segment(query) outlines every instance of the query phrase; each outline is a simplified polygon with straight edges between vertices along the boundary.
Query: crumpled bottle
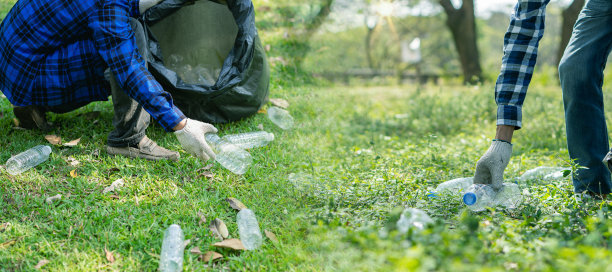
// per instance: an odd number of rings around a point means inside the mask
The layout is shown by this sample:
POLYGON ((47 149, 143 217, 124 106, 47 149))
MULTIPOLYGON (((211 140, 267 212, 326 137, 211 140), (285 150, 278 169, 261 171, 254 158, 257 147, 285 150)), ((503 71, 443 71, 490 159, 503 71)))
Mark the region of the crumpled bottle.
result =
POLYGON ((268 108, 267 112, 268 116, 271 121, 282 129, 284 130, 288 130, 292 128, 294 123, 293 117, 290 115, 288 111, 275 106, 271 106, 273 107, 268 108))
POLYGON ((210 144, 212 148, 215 153, 215 160, 225 168, 236 174, 240 175, 244 174, 252 163, 252 158, 248 152, 222 139, 216 134, 209 133, 205 135, 206 141, 210 144))
POLYGON ((463 196, 463 201, 471 211, 482 211, 488 207, 501 206, 511 209, 518 207, 522 201, 522 194, 517 184, 511 183, 504 183, 501 189, 497 191, 487 184, 474 184, 468 188, 463 196))
POLYGON ((428 224, 433 224, 434 222, 429 215, 425 212, 419 209, 413 208, 406 208, 402 213, 399 220, 396 223, 398 231, 401 233, 405 233, 412 227, 413 227, 419 230, 423 230, 428 224))

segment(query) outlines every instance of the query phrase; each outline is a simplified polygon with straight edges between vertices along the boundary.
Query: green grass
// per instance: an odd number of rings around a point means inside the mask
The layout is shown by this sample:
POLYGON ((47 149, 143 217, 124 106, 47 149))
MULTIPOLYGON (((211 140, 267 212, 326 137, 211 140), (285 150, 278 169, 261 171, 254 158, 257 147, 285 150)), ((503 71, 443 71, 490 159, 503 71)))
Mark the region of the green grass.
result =
MULTIPOLYGON (((57 126, 55 133, 65 139, 82 138, 76 148, 54 147, 49 161, 21 175, 12 177, 3 170, 0 176, 0 223, 10 223, 10 227, 0 231, 0 243, 16 240, 12 245, 0 246, 0 270, 32 270, 41 258, 51 261, 43 268, 51 271, 106 270, 149 271, 157 268, 163 232, 171 223, 180 224, 191 243, 186 249, 184 269, 308 271, 393 270, 529 270, 552 271, 561 269, 577 270, 582 267, 611 269, 608 249, 612 227, 607 203, 575 201, 569 179, 551 183, 533 182, 519 185, 526 191, 524 204, 515 210, 492 209, 479 213, 468 212, 456 198, 427 199, 426 194, 439 183, 453 178, 473 175, 475 162, 487 149, 494 130, 495 108, 492 98, 492 87, 428 86, 419 89, 414 86, 362 88, 356 87, 322 87, 309 86, 274 88, 271 96, 288 99, 297 125, 292 131, 281 131, 262 114, 235 123, 218 126, 221 134, 252 131, 260 124, 277 135, 275 141, 266 147, 252 150, 254 165, 244 176, 236 176, 214 164, 212 179, 199 175, 206 164, 183 152, 177 140, 157 126, 148 128, 148 135, 164 147, 181 151, 182 159, 177 162, 156 162, 107 156, 104 150, 106 135, 111 128, 112 103, 98 102, 72 113, 50 116, 57 126), (227 223, 231 237, 238 237, 234 212, 224 200, 227 196, 237 198, 256 212, 261 228, 275 232, 281 242, 276 244, 266 240, 261 250, 238 253, 223 249, 224 260, 213 265, 201 262, 187 251, 196 246, 203 252, 214 249, 215 240, 205 224, 199 225, 198 211, 209 220, 220 218, 227 223), (425 209, 437 223, 422 233, 412 232, 402 235, 386 227, 393 225, 395 214, 402 206, 425 209), (127 185, 115 197, 102 193, 103 187, 122 177, 127 185), (103 112, 95 125, 80 114, 96 110, 103 112), (55 205, 45 204, 45 198, 60 193, 65 197, 55 205), (112 264, 105 259, 104 248, 112 250, 118 259, 112 264), (82 163, 75 167, 65 161, 71 156, 82 163), (291 172, 306 178, 289 179, 291 172), (75 179, 69 174, 74 168, 78 175, 75 179)), ((538 165, 567 166, 562 106, 558 87, 535 87, 531 90, 525 105, 525 127, 516 133, 514 153, 505 175, 508 180, 538 165)), ((0 125, 0 162, 31 146, 46 143, 42 132, 13 130, 11 106, 2 99, 0 125)))

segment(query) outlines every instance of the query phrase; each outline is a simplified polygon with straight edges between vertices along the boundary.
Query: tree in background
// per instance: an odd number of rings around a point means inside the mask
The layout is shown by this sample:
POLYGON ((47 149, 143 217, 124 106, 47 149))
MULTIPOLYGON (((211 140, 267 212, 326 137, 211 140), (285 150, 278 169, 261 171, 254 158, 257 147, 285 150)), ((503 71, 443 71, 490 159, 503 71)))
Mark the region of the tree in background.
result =
POLYGON ((447 16, 446 23, 452 34, 459 58, 464 78, 464 83, 472 83, 481 81, 481 76, 482 72, 480 64, 480 58, 477 43, 477 36, 475 20, 474 0, 463 0, 460 8, 455 8, 450 0, 439 0, 440 5, 442 6, 447 16))
POLYGON ((581 10, 585 3, 585 0, 573 0, 571 4, 567 8, 563 9, 562 14, 561 39, 557 54, 556 65, 560 63, 561 58, 568 43, 572 33, 573 27, 581 10))

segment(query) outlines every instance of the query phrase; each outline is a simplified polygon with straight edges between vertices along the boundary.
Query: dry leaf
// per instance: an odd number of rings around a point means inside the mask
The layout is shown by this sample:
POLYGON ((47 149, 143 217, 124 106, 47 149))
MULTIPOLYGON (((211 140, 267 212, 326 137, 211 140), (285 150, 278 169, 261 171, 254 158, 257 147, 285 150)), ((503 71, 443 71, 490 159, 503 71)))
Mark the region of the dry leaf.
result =
POLYGON ((74 169, 70 171, 70 176, 74 178, 78 177, 77 176, 77 174, 76 169, 74 169))
POLYGON ((213 164, 209 164, 200 169, 198 169, 198 172, 202 171, 206 171, 211 169, 213 166, 213 164))
POLYGON ((12 223, 7 222, 5 223, 0 224, 0 232, 2 232, 9 228, 11 224, 12 223))
POLYGON ((267 230, 264 230, 265 236, 273 242, 277 243, 278 241, 278 240, 275 234, 267 230))
POLYGON ((258 124, 257 128, 260 130, 264 130, 264 128, 263 124, 258 124))
POLYGON ((198 177, 203 176, 207 178, 212 178, 215 176, 211 173, 213 172, 207 171, 204 172, 198 175, 198 177))
POLYGON ((20 123, 18 119, 17 118, 13 118, 13 122, 15 126, 16 127, 20 127, 20 123))
POLYGON ((113 182, 110 186, 106 187, 103 191, 104 195, 106 193, 112 192, 119 191, 120 187, 123 187, 124 185, 124 180, 122 179, 117 179, 117 180, 113 182))
POLYGON ((200 257, 202 261, 206 262, 210 262, 212 259, 212 261, 223 258, 224 257, 220 254, 216 252, 212 251, 207 251, 205 254, 200 257))
POLYGON ((106 246, 104 249, 107 261, 111 262, 109 263, 113 263, 115 262, 115 258, 112 252, 112 251, 107 250, 106 246))
POLYGON ((9 247, 10 246, 14 244, 18 241, 19 238, 11 240, 1 243, 0 244, 0 249, 4 249, 9 247))
POLYGON ((233 238, 235 239, 230 239, 215 243, 213 246, 218 247, 231 249, 236 250, 246 250, 242 242, 238 239, 233 238))
POLYGON ((63 146, 72 147, 76 146, 80 141, 81 138, 80 138, 73 140, 63 144, 63 146))
POLYGON ((42 259, 42 261, 41 259, 35 267, 33 268, 38 269, 39 269, 50 262, 51 261, 45 260, 47 259, 42 259))
POLYGON ((68 157, 66 160, 67 163, 72 166, 76 166, 80 164, 80 161, 77 160, 72 157, 68 157))
POLYGON ((100 116, 101 112, 99 111, 91 111, 93 112, 88 112, 81 115, 87 120, 91 120, 96 119, 100 116))
POLYGON ((286 109, 289 107, 289 103, 287 100, 279 98, 271 98, 269 100, 272 105, 286 109))
POLYGON ((226 225, 225 224, 221 219, 217 218, 216 219, 212 221, 209 227, 209 228, 213 233, 216 237, 222 240, 230 235, 226 225))
POLYGON ((199 221, 198 224, 201 225, 206 223, 206 219, 205 215, 201 212, 198 212, 197 215, 199 217, 199 221))
POLYGON ((183 242, 182 248, 186 248, 188 244, 189 245, 191 243, 191 239, 188 239, 184 241, 183 242))
POLYGON ((61 137, 54 135, 45 135, 45 139, 50 143, 54 145, 60 145, 61 143, 61 137))
POLYGON ((61 200, 61 194, 57 194, 57 195, 50 197, 46 198, 46 200, 45 200, 47 204, 52 204, 53 202, 61 200))
POLYGON ((202 254, 202 253, 199 248, 200 247, 195 247, 191 249, 190 252, 190 253, 195 254, 202 254))
POLYGON ((264 108, 260 108, 262 109, 259 109, 257 113, 264 114, 268 113, 266 112, 268 111, 264 108))
POLYGON ((247 209, 247 207, 241 202, 235 198, 229 197, 231 198, 226 198, 225 200, 229 203, 232 208, 239 211, 243 209, 247 209))

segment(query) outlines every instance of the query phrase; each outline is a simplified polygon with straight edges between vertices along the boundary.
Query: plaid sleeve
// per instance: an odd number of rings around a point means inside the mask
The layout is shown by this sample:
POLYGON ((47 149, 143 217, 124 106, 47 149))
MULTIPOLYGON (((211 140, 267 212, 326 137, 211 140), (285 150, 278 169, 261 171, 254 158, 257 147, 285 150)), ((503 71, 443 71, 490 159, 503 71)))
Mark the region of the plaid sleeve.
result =
POLYGON ((504 54, 502 61, 501 71, 498 77, 495 88, 495 98, 498 106, 497 115, 497 125, 506 125, 515 126, 518 130, 522 125, 522 107, 533 72, 536 61, 539 42, 544 33, 545 9, 550 0, 519 0, 516 5, 514 13, 511 17, 510 25, 504 37, 504 54))
POLYGON ((129 22, 130 17, 134 8, 133 1, 109 0, 102 3, 98 12, 92 17, 90 24, 98 51, 116 77, 119 84, 126 93, 140 104, 155 119, 159 122, 166 131, 170 131, 186 116, 173 104, 171 95, 163 90, 161 86, 147 70, 144 60, 138 53, 133 32, 129 22))

